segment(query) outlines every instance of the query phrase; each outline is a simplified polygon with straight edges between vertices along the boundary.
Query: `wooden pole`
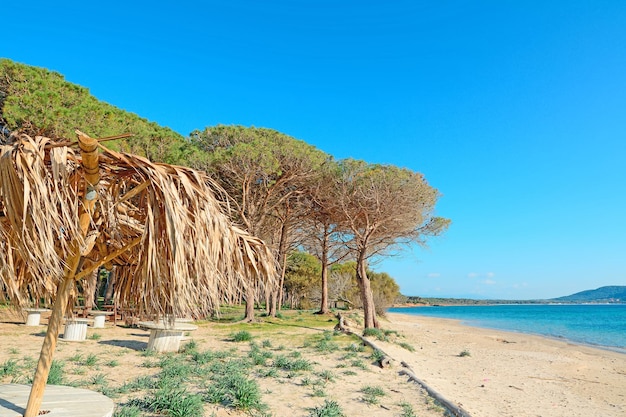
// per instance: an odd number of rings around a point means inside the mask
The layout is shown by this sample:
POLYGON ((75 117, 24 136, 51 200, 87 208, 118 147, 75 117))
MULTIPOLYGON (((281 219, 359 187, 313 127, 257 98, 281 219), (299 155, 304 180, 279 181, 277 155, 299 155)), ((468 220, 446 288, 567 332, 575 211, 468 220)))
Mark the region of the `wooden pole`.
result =
POLYGON ((74 284, 74 276, 80 260, 80 254, 76 246, 74 255, 72 255, 66 267, 63 280, 59 286, 46 333, 32 385, 24 417, 34 417, 38 416, 54 353, 58 339, 60 329, 68 302, 70 294, 74 284))
POLYGON ((56 297, 46 334, 41 351, 24 417, 37 417, 39 413, 59 334, 60 327, 66 310, 70 294, 72 290, 77 272, 81 265, 81 258, 87 253, 81 254, 80 245, 88 233, 97 196, 97 185, 99 181, 99 169, 98 142, 79 131, 77 131, 79 145, 81 150, 82 162, 85 182, 84 193, 79 213, 79 222, 81 230, 82 238, 74 240, 65 268, 63 279, 57 290, 56 297))

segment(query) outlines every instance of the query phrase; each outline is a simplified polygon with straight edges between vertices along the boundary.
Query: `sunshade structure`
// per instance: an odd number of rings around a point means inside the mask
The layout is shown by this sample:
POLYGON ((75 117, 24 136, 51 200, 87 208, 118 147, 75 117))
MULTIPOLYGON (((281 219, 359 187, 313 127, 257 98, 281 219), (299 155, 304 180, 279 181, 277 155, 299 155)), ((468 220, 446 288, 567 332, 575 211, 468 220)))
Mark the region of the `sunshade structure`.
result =
POLYGON ((218 307, 221 301, 238 293, 259 280, 273 280, 275 275, 273 256, 263 242, 235 226, 229 219, 220 188, 203 173, 183 167, 151 162, 139 156, 115 152, 104 147, 99 141, 77 131, 78 142, 22 135, 14 136, 11 144, 0 146, 0 295, 16 305, 25 305, 33 300, 43 298, 55 303, 36 372, 25 416, 32 417, 38 414, 61 323, 74 285, 102 265, 117 265, 116 299, 120 305, 129 305, 145 313, 179 315, 192 314, 201 315, 218 307))

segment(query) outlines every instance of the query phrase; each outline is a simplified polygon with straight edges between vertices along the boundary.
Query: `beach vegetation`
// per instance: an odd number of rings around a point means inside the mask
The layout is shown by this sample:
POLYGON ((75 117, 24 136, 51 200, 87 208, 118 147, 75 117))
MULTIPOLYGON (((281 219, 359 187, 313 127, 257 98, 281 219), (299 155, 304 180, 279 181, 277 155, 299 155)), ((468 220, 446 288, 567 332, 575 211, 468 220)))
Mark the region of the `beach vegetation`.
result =
POLYGON ((3 362, 0 366, 0 378, 2 378, 6 376, 15 376, 18 374, 19 370, 19 366, 17 361, 13 359, 8 359, 7 361, 3 362))
POLYGON ((425 400, 428 409, 433 411, 442 413, 442 414, 446 413, 446 409, 436 400, 432 397, 428 396, 425 400))
POLYGON ((276 367, 288 371, 308 371, 312 370, 312 365, 308 360, 304 359, 291 359, 286 355, 277 355, 274 359, 274 367, 276 367))
POLYGON ((398 405, 402 408, 402 412, 399 417, 417 417, 417 415, 414 410, 413 406, 409 403, 407 402, 402 402, 398 405))
POLYGON ((82 353, 78 352, 68 358, 68 361, 77 363, 81 363, 83 361, 83 357, 82 353))
POLYGON ((143 414, 141 408, 135 405, 123 405, 116 408, 113 417, 142 417, 143 414))
POLYGON ((414 352, 415 350, 415 348, 411 345, 408 343, 404 342, 401 342, 397 343, 399 346, 411 352, 414 352))
POLYGON ((315 407, 310 411, 309 417, 345 417, 343 410, 337 402, 333 400, 325 400, 323 404, 317 407, 315 407))
POLYGON ((374 337, 379 340, 384 341, 388 341, 388 337, 387 336, 381 329, 377 328, 369 327, 371 328, 365 328, 363 331, 363 336, 366 337, 374 337))
POLYGON ((334 373, 330 370, 327 369, 317 373, 317 377, 318 376, 325 382, 334 382, 336 377, 334 373))
POLYGON ((113 359, 106 362, 105 365, 109 367, 116 367, 120 364, 118 360, 113 359))
POLYGON ((370 357, 373 361, 378 363, 385 358, 385 353, 378 349, 374 349, 370 357))
POLYGON ((245 330, 242 330, 235 333, 232 335, 232 339, 234 342, 238 342, 251 341, 252 337, 251 333, 245 330))
POLYGON ((97 355, 92 353, 93 354, 89 354, 82 362, 82 365, 89 367, 92 367, 96 365, 99 361, 99 359, 97 355))
POLYGON ((280 375, 279 374, 277 369, 272 367, 266 367, 258 370, 257 373, 260 377, 269 378, 276 378, 280 375))
POLYGON ((203 399, 201 395, 188 392, 185 388, 177 388, 170 386, 165 386, 156 391, 153 395, 144 400, 145 408, 152 412, 174 417, 195 417, 203 414, 203 399))
POLYGON ((63 385, 65 378, 65 362, 60 360, 53 360, 51 365, 47 379, 47 384, 56 385, 63 385))
POLYGON ((458 356, 461 357, 467 357, 471 356, 471 352, 470 354, 469 350, 465 349, 466 350, 461 351, 458 356))
POLYGON ((326 397, 327 395, 326 391, 323 388, 323 387, 315 385, 312 394, 313 397, 326 397))
POLYGON ((193 339, 189 341, 181 348, 180 352, 183 353, 188 354, 192 354, 196 352, 198 347, 197 341, 193 340, 193 339))
POLYGON ((362 359, 356 359, 351 362, 351 366, 354 367, 364 370, 367 370, 368 368, 368 367, 362 359))
POLYGON ((369 404, 378 404, 379 398, 385 396, 385 391, 381 387, 375 386, 365 386, 360 389, 360 392, 364 394, 363 401, 369 404))
POLYGON ((108 382, 106 375, 103 373, 97 373, 97 374, 91 377, 90 380, 90 384, 100 386, 105 386, 109 383, 108 382))

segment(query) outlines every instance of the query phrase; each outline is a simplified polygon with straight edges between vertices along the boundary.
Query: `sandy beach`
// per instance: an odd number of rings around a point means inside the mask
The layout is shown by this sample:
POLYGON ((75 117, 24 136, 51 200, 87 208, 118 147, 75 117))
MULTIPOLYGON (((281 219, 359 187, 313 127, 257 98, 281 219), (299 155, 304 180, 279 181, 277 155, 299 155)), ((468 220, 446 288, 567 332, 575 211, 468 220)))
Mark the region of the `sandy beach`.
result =
POLYGON ((418 377, 452 401, 460 404, 475 417, 528 416, 554 417, 571 416, 626 416, 626 355, 614 352, 536 336, 463 326, 454 320, 420 317, 398 314, 389 314, 389 326, 402 332, 417 349, 413 354, 388 343, 380 342, 381 348, 394 357, 406 361, 411 365, 418 377), (468 352, 470 356, 459 356, 462 351, 468 352))
MULTIPOLYGON (((421 387, 401 374, 403 361, 408 364, 419 378, 452 403, 459 405, 473 417, 532 416, 551 417, 574 416, 626 416, 626 355, 618 353, 535 336, 468 327, 451 320, 428 318, 392 313, 382 320, 383 329, 393 330, 388 342, 370 338, 378 347, 392 358, 391 366, 381 369, 370 359, 371 352, 363 351, 347 359, 346 353, 355 340, 336 333, 331 339, 339 349, 322 352, 314 348, 323 331, 329 332, 337 321, 332 317, 319 322, 325 326, 318 329, 308 326, 285 326, 272 334, 272 324, 242 325, 260 342, 265 340, 275 358, 280 355, 304 358, 314 365, 309 373, 278 373, 274 377, 260 376, 259 370, 250 375, 258 381, 269 413, 274 416, 308 416, 313 408, 327 400, 337 401, 346 416, 404 416, 408 405, 416 416, 443 416, 443 410, 433 404, 421 387), (365 386, 381 388, 385 394, 376 401, 369 401, 364 393, 365 386)), ((89 335, 99 335, 80 343, 59 341, 55 358, 65 361, 68 379, 84 388, 99 389, 88 385, 99 375, 105 375, 107 388, 116 387, 143 375, 154 375, 156 358, 143 355, 148 335, 145 331, 108 324, 106 329, 89 329, 89 335), (92 368, 79 364, 77 357, 85 358, 92 354, 99 356, 97 364, 92 368), (108 366, 118 361, 114 369, 108 366)), ((8 361, 31 364, 38 355, 45 326, 35 328, 24 326, 20 315, 7 316, 6 310, 0 328, 0 366, 8 361)), ((250 351, 249 343, 234 343, 229 337, 233 327, 201 322, 197 331, 190 335, 200 350, 226 350, 245 357, 250 351)), ((221 405, 207 404, 204 411, 206 416, 243 416, 248 414, 221 405)), ((114 400, 121 405, 128 398, 120 395, 114 400)), ((11 383, 11 377, 5 376, 0 383, 11 383)), ((311 312, 297 313, 306 318, 311 312)))

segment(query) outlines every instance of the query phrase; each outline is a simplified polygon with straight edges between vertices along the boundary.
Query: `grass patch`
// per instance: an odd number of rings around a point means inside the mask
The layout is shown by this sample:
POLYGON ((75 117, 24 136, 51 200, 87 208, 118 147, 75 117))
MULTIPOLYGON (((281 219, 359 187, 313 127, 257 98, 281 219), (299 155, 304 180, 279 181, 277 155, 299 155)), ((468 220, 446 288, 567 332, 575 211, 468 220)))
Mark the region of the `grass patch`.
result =
POLYGON ((379 397, 385 396, 385 392, 381 387, 371 386, 366 386, 361 388, 360 392, 364 394, 363 401, 369 404, 379 404, 379 397))
POLYGON ((240 342, 251 341, 253 338, 250 332, 249 332, 245 330, 242 330, 233 334, 231 337, 233 342, 240 342))
POLYGON ((99 361, 99 359, 97 355, 95 354, 89 354, 84 360, 82 363, 85 366, 92 367, 96 365, 99 361))
POLYGON ((288 371, 308 371, 312 370, 312 365, 308 360, 304 359, 295 359, 293 360, 284 355, 277 355, 274 360, 274 366, 281 369, 288 371))
POLYGON ((402 410, 402 414, 400 414, 400 417, 417 417, 413 408, 412 405, 406 402, 403 402, 399 404, 402 410))
POLYGON ((344 413, 340 406, 336 401, 332 400, 325 400, 323 405, 314 408, 310 411, 309 417, 345 417, 344 413))
POLYGON ((211 379, 206 388, 205 400, 212 403, 217 403, 240 410, 247 411, 255 411, 262 412, 267 409, 267 405, 262 402, 261 392, 259 386, 255 380, 247 378, 246 373, 247 373, 246 364, 234 361, 214 363, 210 368, 210 373, 206 375, 211 379))
POLYGON ((382 341, 386 341, 387 339, 383 331, 377 328, 365 328, 363 332, 363 336, 366 337, 374 337, 377 339, 382 341))
POLYGON ((14 377, 18 375, 20 370, 17 360, 9 359, 0 365, 0 378, 7 376, 11 376, 14 377))
POLYGON ((415 348, 411 345, 405 342, 402 342, 398 343, 399 346, 411 352, 415 352, 415 348))
POLYGON ((156 391, 152 396, 145 400, 146 408, 153 412, 173 417, 184 417, 201 416, 203 413, 203 399, 200 395, 191 393, 184 388, 175 388, 167 386, 156 391))
POLYGON ((65 362, 57 360, 53 360, 50 369, 47 380, 47 384, 56 385, 63 385, 65 378, 65 372, 64 370, 65 362))
POLYGON ((124 405, 120 407, 116 407, 115 414, 114 412, 113 417, 142 417, 142 413, 141 408, 138 407, 134 405, 124 405))

